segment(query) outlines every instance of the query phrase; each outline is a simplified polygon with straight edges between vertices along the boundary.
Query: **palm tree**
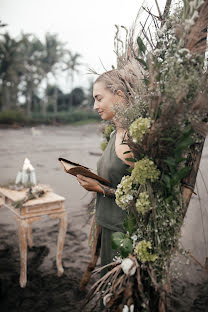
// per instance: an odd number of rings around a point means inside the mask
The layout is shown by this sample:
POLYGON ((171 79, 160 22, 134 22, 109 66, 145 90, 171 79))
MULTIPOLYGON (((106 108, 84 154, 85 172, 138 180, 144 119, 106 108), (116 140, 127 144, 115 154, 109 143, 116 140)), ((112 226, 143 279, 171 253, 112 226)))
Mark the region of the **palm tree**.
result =
POLYGON ((0 35, 2 39, 0 41, 0 72, 1 94, 2 94, 1 101, 1 109, 7 110, 15 107, 17 103, 18 86, 20 82, 20 78, 24 71, 24 67, 21 61, 20 52, 20 41, 18 40, 12 39, 8 33, 0 35))
POLYGON ((22 79, 24 86, 23 90, 25 94, 26 98, 26 111, 28 116, 32 115, 31 114, 32 100, 33 95, 34 95, 37 88, 44 77, 44 71, 42 68, 42 54, 44 50, 44 48, 40 40, 33 36, 26 34, 22 34, 21 44, 21 50, 22 58, 24 65, 24 71, 22 79))
MULTIPOLYGON (((43 104, 43 112, 44 116, 46 113, 46 109, 48 102, 47 91, 49 83, 49 73, 53 73, 52 74, 56 80, 56 72, 64 54, 63 43, 61 43, 58 39, 56 34, 51 34, 47 33, 45 37, 45 52, 42 59, 42 62, 45 74, 46 84, 45 100, 43 104)), ((57 112, 57 92, 55 92, 56 100, 55 98, 54 105, 54 112, 57 112)))
MULTIPOLYGON (((63 71, 67 71, 67 76, 71 78, 71 90, 73 90, 74 78, 75 73, 77 73, 79 72, 78 67, 83 64, 79 62, 79 60, 81 57, 82 56, 78 53, 73 54, 71 51, 67 50, 65 54, 64 64, 65 66, 63 69, 63 71)), ((70 98, 69 108, 69 110, 72 104, 72 95, 70 98)))

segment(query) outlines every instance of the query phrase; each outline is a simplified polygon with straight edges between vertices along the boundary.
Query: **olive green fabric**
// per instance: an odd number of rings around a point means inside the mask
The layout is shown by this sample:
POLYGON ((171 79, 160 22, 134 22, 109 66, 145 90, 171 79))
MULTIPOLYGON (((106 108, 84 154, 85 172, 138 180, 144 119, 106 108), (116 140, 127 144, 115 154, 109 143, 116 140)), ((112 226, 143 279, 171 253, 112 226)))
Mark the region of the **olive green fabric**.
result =
MULTIPOLYGON (((129 175, 129 172, 126 170, 130 167, 126 164, 116 155, 115 148, 116 130, 111 136, 110 140, 107 146, 98 162, 97 167, 98 174, 111 182, 111 187, 115 189, 121 180, 124 175, 129 175)), ((115 198, 106 197, 102 194, 97 193, 96 210, 96 223, 110 230, 115 231, 123 231, 123 221, 125 217, 125 211, 116 205, 115 198)))
MULTIPOLYGON (((111 237, 113 232, 120 231, 124 232, 123 226, 123 222, 126 214, 121 208, 117 206, 115 202, 115 198, 105 197, 101 194, 97 193, 96 210, 96 223, 102 225, 101 242, 101 266, 104 266, 112 262, 118 251, 111 249, 111 237)), ((130 167, 126 164, 116 155, 115 148, 116 130, 111 136, 110 140, 106 148, 98 162, 97 167, 98 176, 99 175, 111 182, 111 187, 116 189, 121 180, 124 175, 129 175, 129 172, 126 170, 130 167)), ((108 272, 109 268, 106 268, 101 271, 101 277, 105 275, 108 272)), ((103 300, 101 300, 100 305, 100 311, 104 311, 103 300)))
MULTIPOLYGON (((111 247, 111 235, 115 232, 113 231, 112 231, 103 227, 102 226, 101 241, 101 267, 106 265, 112 262, 117 253, 117 250, 113 250, 111 247)), ((103 276, 107 273, 110 268, 109 266, 101 271, 101 276, 103 276)))

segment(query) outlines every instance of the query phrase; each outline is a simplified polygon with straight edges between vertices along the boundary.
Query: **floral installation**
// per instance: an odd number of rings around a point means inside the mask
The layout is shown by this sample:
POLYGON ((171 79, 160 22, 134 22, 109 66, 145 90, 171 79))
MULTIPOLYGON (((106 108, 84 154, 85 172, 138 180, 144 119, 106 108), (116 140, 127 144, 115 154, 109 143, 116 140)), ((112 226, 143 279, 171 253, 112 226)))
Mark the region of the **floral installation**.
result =
MULTIPOLYGON (((109 264, 109 272, 93 285, 87 297, 87 302, 96 296, 96 303, 104 297, 105 311, 155 311, 163 312, 169 310, 174 300, 170 292, 169 269, 172 255, 178 248, 181 228, 195 184, 196 178, 205 137, 208 132, 208 109, 207 61, 205 57, 208 19, 208 0, 183 0, 183 3, 170 14, 170 7, 171 1, 167 1, 165 7, 163 15, 159 12, 159 19, 148 10, 149 14, 157 26, 154 37, 143 27, 142 32, 144 37, 138 36, 135 45, 132 33, 125 50, 120 50, 117 44, 116 49, 118 56, 118 67, 124 82, 126 77, 131 78, 131 84, 126 86, 126 92, 131 95, 128 108, 121 111, 119 107, 115 108, 118 120, 122 120, 122 126, 127 131, 128 137, 127 142, 134 156, 133 160, 127 157, 128 161, 134 162, 134 168, 129 168, 129 175, 123 177, 116 191, 116 204, 127 213, 123 225, 125 232, 115 232, 112 236, 112 248, 118 251, 118 256, 115 261, 109 264)), ((95 271, 101 272, 102 268, 95 271)))

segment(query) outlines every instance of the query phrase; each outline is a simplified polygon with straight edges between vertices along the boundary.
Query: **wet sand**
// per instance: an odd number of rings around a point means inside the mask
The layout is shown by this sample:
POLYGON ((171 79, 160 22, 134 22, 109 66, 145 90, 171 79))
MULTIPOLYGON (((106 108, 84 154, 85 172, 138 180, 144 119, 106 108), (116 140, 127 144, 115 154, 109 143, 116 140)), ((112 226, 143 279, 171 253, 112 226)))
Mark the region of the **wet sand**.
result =
MULTIPOLYGON (((80 126, 63 126, 59 127, 47 126, 38 127, 36 132, 29 128, 11 129, 0 129, 0 185, 14 182, 17 172, 22 166, 25 157, 29 158, 36 171, 38 182, 49 185, 57 194, 66 197, 65 205, 68 215, 68 225, 63 254, 64 275, 58 278, 55 262, 58 221, 44 217, 33 224, 34 247, 28 250, 28 281, 25 290, 19 287, 19 255, 17 231, 17 226, 13 216, 5 207, 0 209, 0 310, 4 312, 48 311, 52 312, 59 311, 79 311, 85 294, 79 291, 79 284, 88 263, 90 252, 87 245, 87 241, 90 227, 87 211, 85 206, 91 200, 91 195, 79 186, 75 178, 65 173, 58 161, 58 157, 65 157, 95 170, 102 139, 98 124, 80 126)), ((207 279, 203 271, 193 263, 185 266, 182 259, 178 270, 187 273, 186 275, 174 275, 174 292, 181 303, 175 305, 175 311, 207 311, 208 303, 207 292, 208 294, 207 279)), ((201 229, 201 219, 196 217, 194 199, 192 199, 192 208, 188 211, 186 223, 184 227, 182 241, 186 248, 192 248, 193 253, 201 256, 201 261, 204 261, 205 253, 203 236, 199 233, 201 229)), ((207 173, 208 145, 207 143, 203 158, 206 162, 202 164, 202 171, 207 173)), ((207 232, 208 216, 204 210, 204 220, 207 232)), ((204 197, 203 201, 207 203, 207 197, 204 197)), ((87 311, 86 307, 83 311, 87 311)))

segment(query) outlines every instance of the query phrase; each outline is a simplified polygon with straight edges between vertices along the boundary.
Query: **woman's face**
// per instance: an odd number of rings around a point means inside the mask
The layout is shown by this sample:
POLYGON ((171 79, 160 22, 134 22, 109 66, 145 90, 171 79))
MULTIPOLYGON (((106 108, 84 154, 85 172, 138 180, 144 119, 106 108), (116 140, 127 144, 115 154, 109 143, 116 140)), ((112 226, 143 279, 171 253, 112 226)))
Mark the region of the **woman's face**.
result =
POLYGON ((104 83, 101 80, 100 82, 96 82, 93 87, 93 96, 95 101, 94 104, 94 109, 98 111, 99 114, 103 120, 112 120, 115 114, 115 112, 113 110, 113 105, 117 103, 121 102, 121 96, 113 94, 111 91, 106 88, 104 83))

